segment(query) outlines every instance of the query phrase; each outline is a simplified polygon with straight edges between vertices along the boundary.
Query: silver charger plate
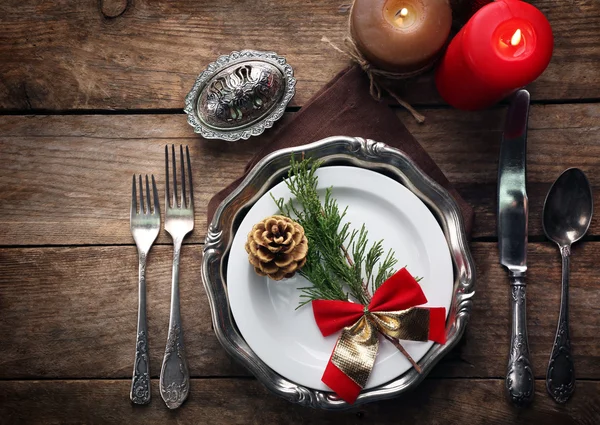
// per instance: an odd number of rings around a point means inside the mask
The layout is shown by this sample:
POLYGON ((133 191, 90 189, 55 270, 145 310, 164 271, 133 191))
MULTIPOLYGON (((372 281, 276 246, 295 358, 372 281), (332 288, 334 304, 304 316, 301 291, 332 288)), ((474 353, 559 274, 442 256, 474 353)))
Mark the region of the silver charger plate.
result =
POLYGON ((219 206, 208 229, 202 263, 202 280, 208 295, 214 330, 219 341, 228 353, 247 368, 272 392, 290 401, 306 406, 333 410, 347 408, 370 402, 394 397, 418 385, 438 362, 461 338, 465 330, 471 311, 474 292, 475 269, 468 245, 461 212, 456 202, 448 192, 419 169, 416 164, 401 151, 371 140, 342 136, 334 136, 311 144, 277 151, 263 158, 250 172, 241 184, 219 206), (423 368, 421 375, 413 369, 385 384, 362 392, 354 404, 350 405, 331 392, 314 390, 294 383, 271 370, 250 348, 235 325, 228 302, 227 293, 226 266, 233 238, 238 227, 249 208, 272 187, 287 176, 291 155, 298 157, 302 155, 323 161, 324 165, 350 165, 379 172, 403 184, 425 203, 435 216, 445 235, 452 258, 454 269, 453 297, 447 321, 447 344, 435 344, 418 363, 423 368))

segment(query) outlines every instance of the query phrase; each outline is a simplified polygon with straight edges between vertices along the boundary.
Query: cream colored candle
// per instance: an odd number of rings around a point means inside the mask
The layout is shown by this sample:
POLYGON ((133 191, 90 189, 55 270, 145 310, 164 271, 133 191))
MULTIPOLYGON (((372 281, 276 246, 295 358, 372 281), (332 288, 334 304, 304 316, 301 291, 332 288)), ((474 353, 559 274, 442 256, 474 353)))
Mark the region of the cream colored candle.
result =
POLYGON ((447 0, 355 0, 350 19, 352 36, 358 48, 368 61, 378 68, 388 71, 400 73, 412 73, 428 67, 437 58, 448 38, 452 21, 452 12, 447 0))

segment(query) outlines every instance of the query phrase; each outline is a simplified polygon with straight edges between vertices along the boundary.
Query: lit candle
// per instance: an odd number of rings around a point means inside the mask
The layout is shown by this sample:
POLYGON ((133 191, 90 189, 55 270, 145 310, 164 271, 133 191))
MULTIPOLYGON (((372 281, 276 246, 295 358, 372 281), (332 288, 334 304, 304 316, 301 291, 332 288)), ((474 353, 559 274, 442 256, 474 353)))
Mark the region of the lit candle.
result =
POLYGON ((426 69, 437 57, 448 39, 452 21, 452 13, 447 0, 355 0, 353 5, 350 19, 351 35, 358 48, 368 61, 375 66, 383 70, 400 73, 411 73, 426 69))
POLYGON ((517 0, 498 0, 481 8, 468 22, 451 42, 436 71, 436 85, 441 96, 451 105, 459 109, 472 110, 482 109, 492 105, 518 89, 535 80, 547 67, 551 59, 553 47, 553 37, 550 24, 541 12, 530 4, 517 0))

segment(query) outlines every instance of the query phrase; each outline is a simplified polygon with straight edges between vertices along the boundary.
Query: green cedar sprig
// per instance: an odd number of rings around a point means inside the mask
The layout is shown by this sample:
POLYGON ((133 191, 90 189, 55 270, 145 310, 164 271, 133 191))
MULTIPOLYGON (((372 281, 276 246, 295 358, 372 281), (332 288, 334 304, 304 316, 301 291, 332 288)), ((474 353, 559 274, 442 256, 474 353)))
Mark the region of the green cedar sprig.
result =
POLYGON ((302 293, 300 307, 317 299, 340 300, 346 301, 350 296, 364 305, 369 304, 371 294, 393 274, 397 261, 392 250, 388 251, 384 258, 383 240, 377 241, 369 246, 368 233, 364 225, 358 230, 350 230, 350 223, 344 221, 347 209, 341 210, 331 193, 332 188, 326 188, 323 202, 317 190, 318 179, 316 172, 322 162, 304 158, 299 162, 292 157, 288 177, 285 181, 295 200, 273 199, 281 213, 295 220, 303 227, 308 240, 307 262, 300 271, 301 275, 311 282, 313 286, 301 288, 302 293))

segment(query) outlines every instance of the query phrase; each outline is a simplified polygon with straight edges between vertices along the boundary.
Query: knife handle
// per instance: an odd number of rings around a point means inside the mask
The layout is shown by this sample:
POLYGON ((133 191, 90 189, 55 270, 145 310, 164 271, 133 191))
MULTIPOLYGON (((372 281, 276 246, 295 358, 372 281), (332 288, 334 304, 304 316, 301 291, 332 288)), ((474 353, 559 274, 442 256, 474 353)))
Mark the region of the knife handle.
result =
POLYGON ((528 342, 526 320, 526 288, 524 276, 520 277, 512 277, 511 287, 512 295, 511 299, 512 309, 512 325, 510 353, 505 384, 508 398, 512 404, 518 407, 524 407, 532 402, 534 395, 534 378, 529 356, 528 342))

